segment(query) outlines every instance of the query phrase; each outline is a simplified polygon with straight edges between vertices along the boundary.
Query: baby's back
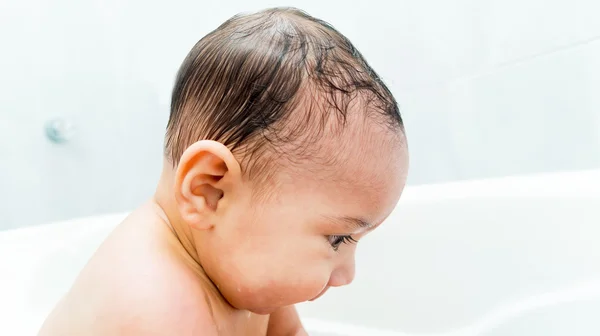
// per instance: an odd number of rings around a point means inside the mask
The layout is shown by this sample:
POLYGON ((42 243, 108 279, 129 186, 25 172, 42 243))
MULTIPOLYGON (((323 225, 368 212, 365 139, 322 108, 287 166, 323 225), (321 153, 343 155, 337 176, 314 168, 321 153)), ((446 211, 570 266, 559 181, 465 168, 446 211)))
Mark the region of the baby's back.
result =
POLYGON ((184 262, 177 248, 177 241, 166 224, 145 206, 136 211, 117 227, 98 250, 80 274, 72 288, 57 306, 44 323, 39 335, 195 335, 266 335, 268 317, 235 310, 225 302, 207 277, 184 262))

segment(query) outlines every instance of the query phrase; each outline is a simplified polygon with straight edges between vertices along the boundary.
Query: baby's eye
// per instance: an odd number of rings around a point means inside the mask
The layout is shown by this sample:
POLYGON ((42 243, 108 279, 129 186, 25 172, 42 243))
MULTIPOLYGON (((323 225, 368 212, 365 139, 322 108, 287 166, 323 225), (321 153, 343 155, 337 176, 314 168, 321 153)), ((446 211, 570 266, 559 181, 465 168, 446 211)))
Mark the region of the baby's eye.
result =
POLYGON ((337 251, 340 245, 343 243, 347 244, 352 243, 356 243, 357 241, 350 236, 348 235, 330 235, 332 236, 327 236, 327 238, 332 247, 334 251, 337 251))

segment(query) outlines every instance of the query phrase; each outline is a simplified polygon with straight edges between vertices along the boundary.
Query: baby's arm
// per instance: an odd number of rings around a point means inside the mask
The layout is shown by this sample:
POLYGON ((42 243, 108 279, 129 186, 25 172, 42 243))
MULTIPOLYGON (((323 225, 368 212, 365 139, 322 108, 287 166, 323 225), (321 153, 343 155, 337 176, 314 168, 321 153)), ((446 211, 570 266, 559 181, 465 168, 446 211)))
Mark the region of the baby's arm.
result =
POLYGON ((301 324, 298 314, 294 306, 287 306, 279 309, 270 315, 267 333, 267 336, 304 336, 308 335, 301 324))

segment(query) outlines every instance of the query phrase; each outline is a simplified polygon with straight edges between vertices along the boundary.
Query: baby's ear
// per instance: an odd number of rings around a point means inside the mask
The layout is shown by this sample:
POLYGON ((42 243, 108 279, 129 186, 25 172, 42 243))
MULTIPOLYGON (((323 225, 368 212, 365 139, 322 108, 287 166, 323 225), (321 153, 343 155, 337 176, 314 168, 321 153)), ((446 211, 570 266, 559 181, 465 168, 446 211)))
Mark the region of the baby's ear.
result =
POLYGON ((175 188, 175 195, 178 207, 183 220, 187 222, 192 228, 203 230, 210 229, 215 225, 216 213, 225 194, 233 192, 236 183, 241 182, 241 171, 238 163, 229 149, 218 142, 206 140, 201 140, 188 147, 181 157, 176 173, 175 188))

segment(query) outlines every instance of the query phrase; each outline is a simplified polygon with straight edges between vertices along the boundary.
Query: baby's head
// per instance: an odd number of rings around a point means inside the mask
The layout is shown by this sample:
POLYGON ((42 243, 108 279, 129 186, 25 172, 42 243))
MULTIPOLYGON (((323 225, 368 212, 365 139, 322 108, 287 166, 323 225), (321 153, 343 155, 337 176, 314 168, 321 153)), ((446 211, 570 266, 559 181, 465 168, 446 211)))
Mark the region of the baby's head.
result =
POLYGON ((167 169, 171 170, 175 213, 168 216, 190 228, 200 264, 228 302, 235 307, 259 313, 268 313, 279 307, 316 298, 329 287, 349 284, 354 276, 354 255, 357 241, 380 224, 394 208, 404 187, 408 167, 407 148, 401 116, 392 94, 349 41, 328 24, 295 9, 272 9, 253 14, 235 16, 206 36, 195 45, 181 66, 174 87, 165 150, 167 169))

